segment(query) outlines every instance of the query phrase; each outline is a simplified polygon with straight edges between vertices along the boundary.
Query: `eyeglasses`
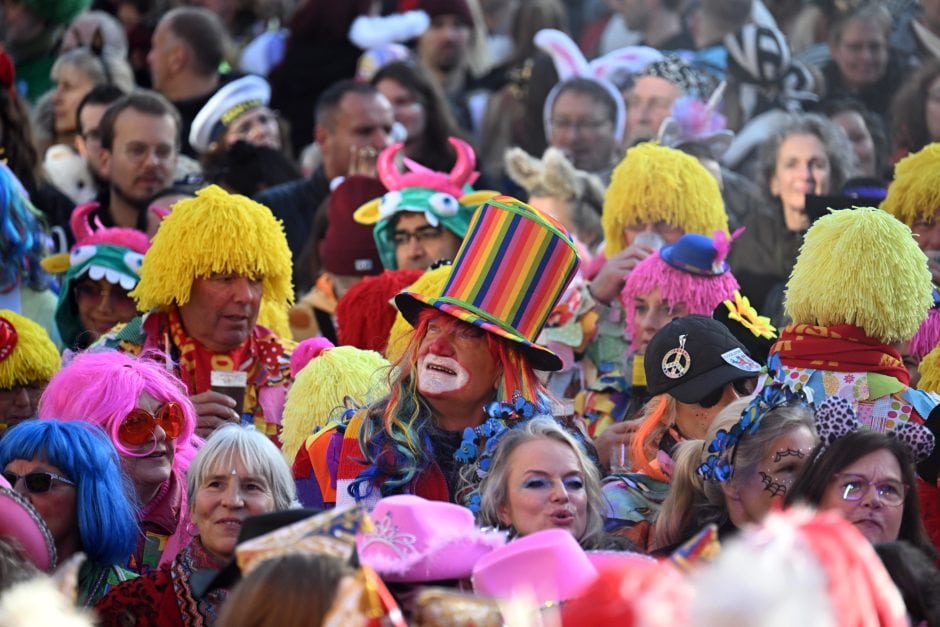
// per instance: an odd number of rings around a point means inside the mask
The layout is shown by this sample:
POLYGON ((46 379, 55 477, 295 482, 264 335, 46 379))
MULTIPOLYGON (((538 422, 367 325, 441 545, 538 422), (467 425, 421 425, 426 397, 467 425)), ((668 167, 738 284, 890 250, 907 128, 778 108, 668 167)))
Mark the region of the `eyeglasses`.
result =
POLYGON ((124 156, 130 161, 136 164, 145 160, 152 152, 159 161, 168 161, 176 155, 175 147, 169 144, 160 144, 152 146, 145 143, 132 141, 127 144, 124 148, 124 156))
POLYGON ((2 476, 8 481, 11 486, 15 486, 20 479, 23 479, 26 487, 29 492, 35 494, 48 492, 51 488, 53 480, 75 487, 76 483, 67 478, 57 474, 49 472, 34 472, 23 475, 19 475, 10 471, 3 471, 2 476))
POLYGON ((128 307, 135 308, 134 300, 130 297, 126 291, 117 287, 109 285, 100 290, 97 284, 85 283, 75 286, 75 294, 78 301, 97 306, 103 301, 108 301, 113 307, 128 307))
POLYGON ((581 133, 588 132, 593 132, 597 131, 605 126, 610 124, 610 120, 600 119, 579 119, 575 120, 564 118, 552 118, 549 123, 554 131, 565 131, 574 130, 581 133))
POLYGON ((433 240, 439 238, 443 233, 442 227, 437 227, 428 225, 419 228, 412 232, 401 230, 394 231, 392 235, 392 241, 396 247, 408 244, 413 237, 419 243, 433 240))
POLYGON ((868 493, 870 488, 874 486, 878 499, 887 506, 894 507, 901 505, 905 499, 907 486, 899 482, 891 480, 879 481, 871 481, 861 475, 835 475, 844 477, 840 490, 841 498, 846 501, 855 502, 862 500, 868 493))
POLYGON ((136 408, 130 411, 124 419, 119 428, 118 435, 122 442, 131 445, 138 446, 146 443, 152 438, 156 427, 160 426, 166 434, 167 439, 176 439, 181 434, 184 417, 182 407, 174 402, 169 402, 160 407, 155 415, 140 408, 136 408))

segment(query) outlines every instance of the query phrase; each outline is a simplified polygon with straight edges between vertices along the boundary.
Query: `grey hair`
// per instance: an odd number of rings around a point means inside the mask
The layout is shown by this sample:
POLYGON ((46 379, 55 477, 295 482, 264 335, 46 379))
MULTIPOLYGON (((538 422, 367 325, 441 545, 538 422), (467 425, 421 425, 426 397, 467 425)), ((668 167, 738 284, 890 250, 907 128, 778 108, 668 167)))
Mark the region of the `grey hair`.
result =
POLYGON ((236 461, 240 461, 248 473, 263 478, 271 491, 274 501, 274 511, 280 511, 296 506, 296 487, 291 472, 283 456, 274 443, 266 436, 251 427, 243 427, 239 425, 226 425, 213 432, 195 456, 187 472, 187 494, 191 511, 194 506, 197 491, 209 476, 215 475, 220 467, 226 475, 236 461))
POLYGON ((479 517, 481 525, 500 526, 499 508, 505 505, 508 498, 508 483, 510 468, 509 462, 513 452, 524 443, 540 439, 548 439, 560 442, 568 446, 574 453, 583 476, 587 500, 587 522, 584 532, 577 540, 584 546, 591 546, 603 532, 605 509, 599 473, 576 440, 551 416, 537 416, 528 421, 523 427, 509 430, 501 439, 492 458, 490 469, 480 484, 481 506, 479 517))
POLYGON ((835 123, 821 115, 813 113, 808 114, 794 113, 787 116, 777 128, 776 132, 762 145, 760 152, 760 183, 765 193, 769 195, 770 183, 776 170, 779 148, 784 141, 793 135, 814 135, 820 140, 824 148, 830 167, 829 188, 825 193, 838 194, 851 173, 855 170, 855 154, 845 134, 835 123))
POLYGON ((130 92, 136 87, 132 69, 126 60, 122 58, 107 52, 97 55, 84 47, 79 47, 66 52, 57 59, 52 67, 51 74, 54 79, 66 67, 73 68, 89 77, 95 85, 104 84, 112 84, 126 94, 130 92))

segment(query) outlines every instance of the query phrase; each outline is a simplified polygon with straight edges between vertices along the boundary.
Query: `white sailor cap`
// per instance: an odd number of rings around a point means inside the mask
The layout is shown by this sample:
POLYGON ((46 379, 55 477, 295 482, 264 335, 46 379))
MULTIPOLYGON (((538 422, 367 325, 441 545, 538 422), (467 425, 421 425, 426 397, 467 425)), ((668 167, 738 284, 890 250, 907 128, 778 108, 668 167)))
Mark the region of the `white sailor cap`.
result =
POLYGON ((267 106, 270 101, 271 91, 269 83, 263 78, 253 75, 248 75, 223 86, 215 93, 194 118, 189 135, 189 142, 198 153, 206 152, 212 142, 218 140, 228 126, 243 113, 260 106, 267 106))

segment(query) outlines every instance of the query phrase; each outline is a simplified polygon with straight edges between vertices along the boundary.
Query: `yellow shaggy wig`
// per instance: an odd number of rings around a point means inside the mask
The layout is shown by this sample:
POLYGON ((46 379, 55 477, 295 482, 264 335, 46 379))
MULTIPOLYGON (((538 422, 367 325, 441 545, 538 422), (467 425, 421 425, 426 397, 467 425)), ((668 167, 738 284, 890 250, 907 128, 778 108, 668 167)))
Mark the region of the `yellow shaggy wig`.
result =
POLYGON ((918 367, 921 377, 917 385, 918 389, 930 392, 940 393, 940 344, 933 349, 923 358, 918 367))
POLYGON ((895 168, 895 177, 888 189, 887 196, 880 207, 910 227, 917 221, 933 221, 935 212, 940 206, 940 143, 927 144, 921 151, 910 155, 898 162, 895 168))
POLYGON ((60 369, 60 355, 44 328, 31 320, 10 310, 2 309, 0 316, 10 322, 17 332, 17 342, 12 352, 6 359, 0 360, 0 389, 9 389, 17 385, 27 385, 31 383, 48 381, 60 369))
POLYGON ((924 320, 932 304, 932 282, 925 255, 921 252, 908 227, 884 211, 867 207, 836 211, 817 220, 807 233, 787 286, 785 310, 795 323, 822 325, 851 324, 861 328, 869 336, 887 344, 909 340, 924 320))
MULTIPOLYGON (((415 283, 403 290, 436 297, 440 296, 447 281, 450 277, 452 266, 444 265, 424 273, 415 283)), ((398 312, 389 334, 389 340, 385 352, 386 358, 393 363, 397 361, 404 352, 410 340, 413 329, 411 324, 398 312)))
POLYGON ((678 150, 647 142, 638 145, 628 150, 625 157, 614 170, 605 196, 601 221, 605 239, 604 253, 609 259, 626 247, 624 229, 635 225, 662 222, 681 228, 688 233, 697 233, 711 236, 715 230, 728 231, 727 217, 717 181, 696 159, 678 150))
POLYGON ((279 308, 286 309, 293 299, 291 255, 281 222, 275 218, 268 208, 243 196, 229 193, 217 186, 211 185, 197 192, 196 198, 182 200, 176 203, 172 212, 163 220, 143 261, 138 286, 131 292, 140 311, 184 305, 189 301, 193 279, 219 273, 233 272, 247 276, 263 277, 262 310, 273 316, 279 308))
POLYGON ((311 360, 297 375, 288 393, 283 414, 281 439, 283 453, 289 464, 293 464, 294 459, 307 437, 319 427, 325 427, 344 405, 347 396, 358 406, 366 405, 388 394, 387 371, 389 364, 378 352, 362 350, 351 346, 340 346, 325 350, 311 360))

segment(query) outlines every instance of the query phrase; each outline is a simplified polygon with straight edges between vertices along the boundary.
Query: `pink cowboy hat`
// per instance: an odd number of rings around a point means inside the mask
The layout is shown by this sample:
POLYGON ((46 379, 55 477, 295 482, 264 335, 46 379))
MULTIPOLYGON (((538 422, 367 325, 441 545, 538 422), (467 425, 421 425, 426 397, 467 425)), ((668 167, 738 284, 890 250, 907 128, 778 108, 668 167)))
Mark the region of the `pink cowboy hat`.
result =
POLYGON ((11 539, 23 549, 24 554, 36 567, 45 572, 50 572, 55 568, 57 560, 56 550, 52 534, 38 512, 26 498, 14 491, 7 480, 0 475, 0 538, 11 539))
POLYGON ((372 532, 357 534, 356 544, 360 562, 370 566, 387 582, 424 582, 468 578, 478 560, 506 543, 504 532, 482 530, 476 527, 472 513, 462 506, 442 501, 431 501, 414 495, 399 495, 383 498, 377 503, 371 515, 374 525, 372 532))
POLYGON ((516 540, 480 559, 474 568, 472 578, 474 589, 479 594, 505 600, 518 596, 531 597, 539 605, 551 602, 558 602, 574 598, 597 579, 598 571, 571 533, 563 529, 547 529, 530 534, 516 540))

